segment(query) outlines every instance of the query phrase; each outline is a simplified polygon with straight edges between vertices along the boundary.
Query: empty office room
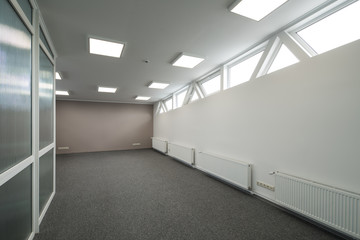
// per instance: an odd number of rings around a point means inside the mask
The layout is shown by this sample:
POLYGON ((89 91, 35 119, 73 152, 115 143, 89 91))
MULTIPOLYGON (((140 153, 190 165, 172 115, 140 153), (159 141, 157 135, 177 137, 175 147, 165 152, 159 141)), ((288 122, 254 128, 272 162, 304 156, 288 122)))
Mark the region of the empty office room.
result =
POLYGON ((0 240, 9 240, 219 240, 291 239, 306 240, 360 239, 360 27, 360 0, 116 0, 91 1, 81 0, 0 0, 0 240))

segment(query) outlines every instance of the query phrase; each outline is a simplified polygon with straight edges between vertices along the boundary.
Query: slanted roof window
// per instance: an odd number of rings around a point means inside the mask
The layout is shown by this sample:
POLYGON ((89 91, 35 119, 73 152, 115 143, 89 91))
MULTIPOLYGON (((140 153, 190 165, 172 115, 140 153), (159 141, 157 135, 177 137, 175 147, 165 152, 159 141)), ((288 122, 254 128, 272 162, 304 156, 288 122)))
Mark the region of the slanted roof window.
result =
POLYGON ((176 95, 176 108, 178 108, 182 106, 183 106, 187 91, 187 87, 186 89, 182 90, 178 93, 176 95))
POLYGON ((296 63, 299 62, 299 61, 291 51, 283 44, 282 44, 279 51, 269 69, 268 72, 269 73, 276 71, 291 65, 296 63))
POLYGON ((201 85, 204 91, 205 96, 207 96, 211 94, 215 93, 221 90, 221 77, 219 74, 212 77, 201 82, 201 85))
POLYGON ((237 63, 229 68, 229 74, 228 87, 232 87, 240 84, 250 80, 251 77, 263 53, 263 51, 245 60, 243 60, 237 63))
POLYGON ((199 99, 199 96, 197 92, 195 90, 192 97, 190 100, 190 102, 191 102, 195 101, 199 99))
POLYGON ((316 53, 320 54, 333 49, 354 41, 360 39, 360 30, 359 26, 360 18, 360 1, 358 1, 342 9, 299 31, 297 33, 316 53))
POLYGON ((173 101, 172 97, 168 99, 165 101, 165 105, 168 112, 169 111, 173 109, 173 101))

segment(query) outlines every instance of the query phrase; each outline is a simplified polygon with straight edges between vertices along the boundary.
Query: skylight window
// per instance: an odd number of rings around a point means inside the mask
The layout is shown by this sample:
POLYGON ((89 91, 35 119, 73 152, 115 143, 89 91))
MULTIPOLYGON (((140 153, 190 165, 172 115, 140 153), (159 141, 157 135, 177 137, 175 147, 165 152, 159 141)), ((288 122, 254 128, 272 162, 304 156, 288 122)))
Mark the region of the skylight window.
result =
POLYGON ((199 64, 205 59, 200 57, 194 56, 192 56, 187 54, 181 53, 175 60, 172 65, 174 66, 188 68, 193 68, 199 64))
POLYGON ((152 97, 143 96, 138 96, 134 99, 137 100, 143 101, 147 101, 152 97))
POLYGON ((178 108, 182 106, 183 106, 187 91, 187 89, 184 90, 176 94, 176 108, 178 108))
POLYGON ((109 93, 115 93, 117 90, 117 88, 107 87, 103 87, 99 86, 98 88, 98 92, 109 93))
POLYGON ((56 72, 55 75, 56 80, 62 80, 62 78, 59 72, 56 72))
POLYGON ((359 21, 360 23, 360 0, 350 5, 321 20, 296 33, 311 46, 313 50, 320 54, 330 50, 341 46, 354 41, 360 38, 359 21))
POLYGON ((286 67, 296 63, 299 62, 299 61, 291 51, 283 44, 282 45, 271 66, 268 71, 268 73, 270 73, 286 67))
POLYGON ((94 54, 106 56, 120 58, 121 55, 124 47, 124 43, 114 42, 107 41, 93 38, 89 38, 89 50, 91 54, 94 54))
POLYGON ((151 88, 160 89, 164 89, 170 85, 167 83, 152 82, 148 87, 151 88))
POLYGON ((173 100, 174 99, 170 98, 169 99, 165 101, 165 105, 168 112, 169 111, 173 109, 173 100))
POLYGON ((203 88, 205 92, 205 95, 209 95, 219 91, 221 90, 221 77, 222 76, 218 75, 214 77, 201 83, 201 85, 203 88))
POLYGON ((263 52, 261 52, 229 68, 229 80, 228 87, 232 87, 240 84, 250 80, 251 77, 261 57, 263 52))
POLYGON ((236 0, 230 7, 230 11, 232 12, 243 16, 254 20, 259 21, 266 16, 272 12, 286 2, 288 1, 286 0, 236 0))
POLYGON ((67 91, 63 91, 57 90, 56 93, 56 95, 60 95, 67 96, 69 95, 69 92, 67 91))

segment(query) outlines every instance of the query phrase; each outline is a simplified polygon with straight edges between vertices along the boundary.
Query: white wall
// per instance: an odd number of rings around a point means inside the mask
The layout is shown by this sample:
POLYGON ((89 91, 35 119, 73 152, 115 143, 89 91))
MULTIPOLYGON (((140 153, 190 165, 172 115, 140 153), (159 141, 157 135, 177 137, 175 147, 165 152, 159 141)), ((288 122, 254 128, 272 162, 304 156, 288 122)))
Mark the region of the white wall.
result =
POLYGON ((274 192, 255 186, 258 180, 274 185, 274 177, 267 173, 274 171, 281 171, 352 191, 360 193, 360 63, 360 40, 350 44, 299 63, 278 71, 189 104, 179 109, 154 116, 154 136, 165 138, 172 142, 180 143, 195 147, 197 151, 208 151, 247 161, 253 164, 253 191, 274 200, 274 192))

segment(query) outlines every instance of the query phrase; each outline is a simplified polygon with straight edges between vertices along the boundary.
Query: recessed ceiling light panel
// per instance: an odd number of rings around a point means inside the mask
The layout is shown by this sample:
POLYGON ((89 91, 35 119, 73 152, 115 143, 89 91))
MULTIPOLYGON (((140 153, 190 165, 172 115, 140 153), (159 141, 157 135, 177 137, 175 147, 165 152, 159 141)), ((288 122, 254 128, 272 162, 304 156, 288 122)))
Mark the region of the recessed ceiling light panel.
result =
POLYGON ((149 88, 164 89, 168 86, 170 85, 167 83, 151 82, 149 86, 148 86, 149 88))
POLYGON ((98 88, 98 92, 111 93, 115 93, 117 90, 117 88, 107 87, 103 87, 99 86, 98 88))
POLYGON ((135 99, 135 100, 146 101, 150 99, 152 97, 141 96, 137 96, 135 99))
POLYGON ((57 90, 56 93, 56 95, 68 96, 70 94, 68 93, 70 92, 66 91, 57 90))
POLYGON ((56 80, 62 80, 62 78, 59 72, 56 72, 55 75, 56 80))
POLYGON ((94 54, 106 56, 120 58, 121 55, 124 47, 124 43, 108 41, 92 38, 90 36, 89 41, 89 53, 94 54))
POLYGON ((266 16, 272 12, 283 4, 289 0, 237 0, 230 6, 229 10, 234 13, 250 18, 254 20, 259 21, 266 16))
POLYGON ((181 53, 174 61, 172 65, 175 66, 187 68, 193 68, 203 61, 205 59, 200 57, 194 56, 189 54, 181 53))

